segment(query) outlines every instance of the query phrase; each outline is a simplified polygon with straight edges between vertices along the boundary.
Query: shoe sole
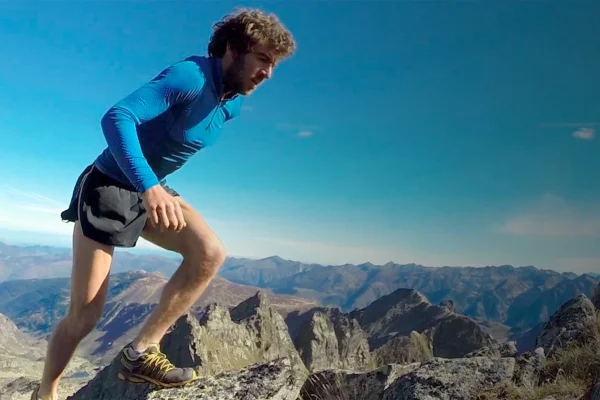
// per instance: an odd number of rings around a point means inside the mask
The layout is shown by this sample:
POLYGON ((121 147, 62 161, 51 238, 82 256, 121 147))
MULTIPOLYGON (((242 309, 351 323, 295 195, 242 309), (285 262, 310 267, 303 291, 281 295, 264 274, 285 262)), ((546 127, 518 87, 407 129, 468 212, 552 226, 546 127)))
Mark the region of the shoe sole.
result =
POLYGON ((162 388, 170 388, 181 387, 189 384, 197 380, 198 378, 197 376, 187 381, 168 383, 161 382, 149 377, 136 374, 128 374, 126 375, 119 371, 118 376, 118 380, 134 383, 149 383, 162 388))

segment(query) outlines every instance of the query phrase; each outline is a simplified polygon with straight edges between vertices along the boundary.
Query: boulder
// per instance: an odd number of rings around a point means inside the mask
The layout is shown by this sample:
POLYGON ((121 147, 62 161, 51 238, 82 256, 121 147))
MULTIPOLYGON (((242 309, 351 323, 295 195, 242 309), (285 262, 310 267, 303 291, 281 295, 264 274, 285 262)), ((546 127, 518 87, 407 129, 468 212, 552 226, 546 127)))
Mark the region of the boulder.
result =
POLYGON ((540 347, 535 350, 536 351, 524 353, 516 358, 517 367, 515 371, 514 381, 517 386, 521 386, 527 388, 532 388, 538 385, 540 378, 541 372, 546 364, 546 358, 544 349, 540 347))
POLYGON ((450 359, 435 358, 423 363, 413 363, 405 365, 389 364, 372 371, 362 373, 340 370, 322 371, 310 376, 301 391, 301 400, 318 399, 372 400, 465 400, 472 399, 482 390, 497 384, 509 383, 512 378, 515 367, 515 358, 498 358, 474 357, 472 358, 450 359))
POLYGON ((563 304, 544 325, 541 332, 536 341, 536 347, 542 347, 545 351, 547 356, 552 354, 568 345, 586 344, 592 340, 597 340, 596 336, 598 327, 598 317, 594 306, 587 296, 580 294, 563 304))

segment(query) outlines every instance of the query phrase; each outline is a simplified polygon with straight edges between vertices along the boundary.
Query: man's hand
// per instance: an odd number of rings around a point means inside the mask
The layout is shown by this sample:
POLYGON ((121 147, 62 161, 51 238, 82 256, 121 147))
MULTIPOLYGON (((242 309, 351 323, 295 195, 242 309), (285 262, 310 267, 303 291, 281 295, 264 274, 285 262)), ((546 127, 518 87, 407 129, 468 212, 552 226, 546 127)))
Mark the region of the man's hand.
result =
POLYGON ((149 214, 149 218, 156 226, 160 226, 161 230, 166 229, 179 231, 186 226, 180 204, 176 198, 170 194, 159 184, 149 189, 141 195, 143 202, 145 208, 149 214))

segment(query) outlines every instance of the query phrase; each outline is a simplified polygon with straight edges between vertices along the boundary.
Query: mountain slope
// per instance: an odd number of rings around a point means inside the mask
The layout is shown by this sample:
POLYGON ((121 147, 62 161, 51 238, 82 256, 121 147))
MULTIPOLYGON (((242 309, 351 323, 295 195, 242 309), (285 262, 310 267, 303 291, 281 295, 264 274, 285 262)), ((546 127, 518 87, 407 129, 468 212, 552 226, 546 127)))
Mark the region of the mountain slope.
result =
MULTIPOLYGON (((0 313, 0 399, 11 398, 12 387, 19 387, 40 379, 43 369, 43 362, 47 345, 46 341, 37 339, 19 330, 17 326, 8 318, 0 313)), ((62 398, 73 392, 84 383, 95 371, 95 366, 84 359, 76 356, 71 360, 64 373, 65 380, 59 389, 59 393, 62 398)))

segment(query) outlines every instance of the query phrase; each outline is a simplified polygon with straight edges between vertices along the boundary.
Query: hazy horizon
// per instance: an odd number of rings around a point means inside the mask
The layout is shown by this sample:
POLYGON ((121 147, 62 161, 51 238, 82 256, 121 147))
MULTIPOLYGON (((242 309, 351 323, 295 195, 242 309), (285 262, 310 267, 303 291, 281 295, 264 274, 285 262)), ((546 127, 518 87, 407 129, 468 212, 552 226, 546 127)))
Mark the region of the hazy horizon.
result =
MULTIPOLYGON (((533 265, 513 265, 509 264, 487 265, 428 265, 417 262, 412 262, 402 263, 391 260, 383 263, 376 263, 368 261, 357 263, 344 263, 340 264, 322 263, 309 260, 302 260, 292 259, 284 257, 279 254, 272 254, 267 256, 257 257, 253 257, 229 254, 228 257, 238 259, 258 260, 278 257, 287 261, 297 262, 327 266, 336 266, 370 264, 377 266, 382 266, 390 262, 399 265, 405 265, 414 264, 429 268, 441 268, 445 267, 458 268, 477 268, 509 266, 516 268, 533 267, 539 270, 550 270, 560 273, 573 272, 569 270, 562 271, 550 268, 543 268, 533 265)), ((155 247, 145 246, 140 247, 124 249, 117 248, 115 252, 128 252, 135 255, 154 255, 172 259, 178 259, 182 258, 178 254, 155 247)), ((7 245, 20 247, 39 246, 44 246, 69 251, 73 249, 69 244, 61 245, 45 244, 37 242, 22 241, 18 241, 7 239, 0 229, 0 242, 7 245)), ((594 276, 600 276, 600 272, 592 271, 575 272, 578 275, 588 274, 594 276)), ((126 271, 138 270, 141 268, 131 268, 126 271)))

